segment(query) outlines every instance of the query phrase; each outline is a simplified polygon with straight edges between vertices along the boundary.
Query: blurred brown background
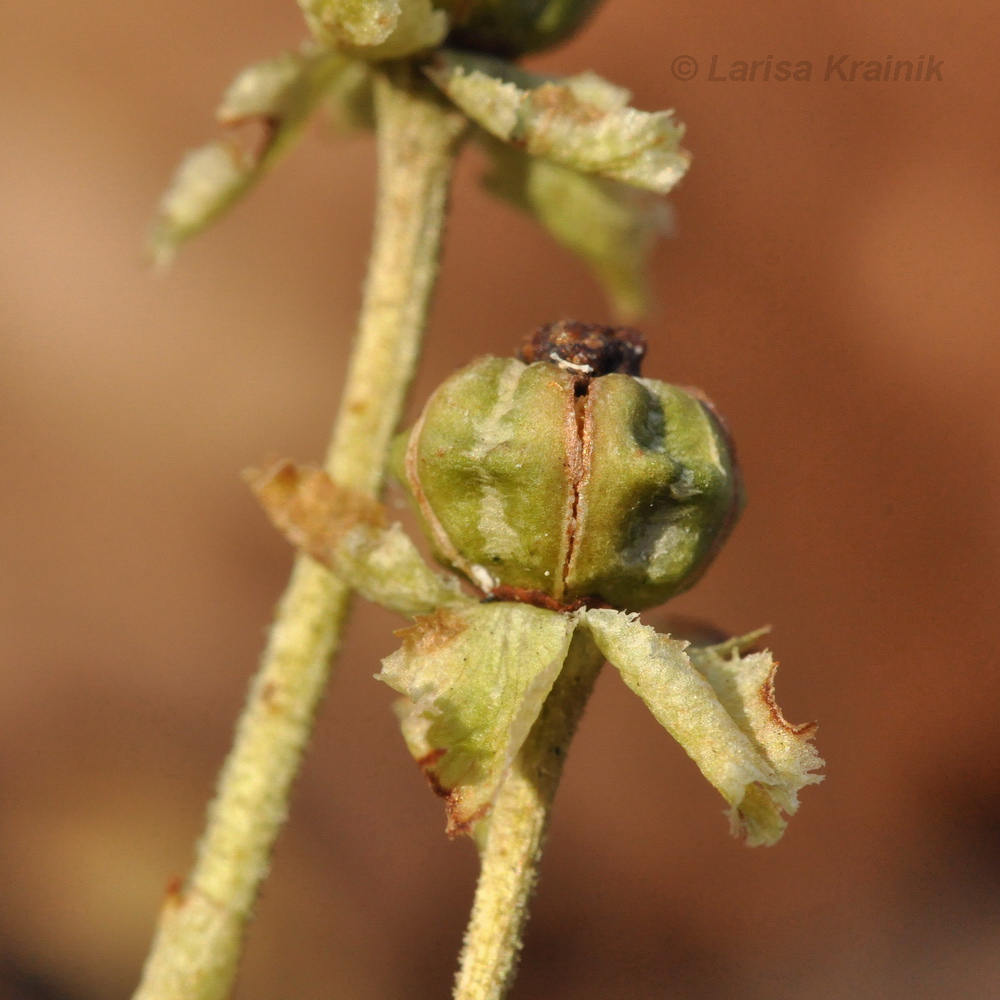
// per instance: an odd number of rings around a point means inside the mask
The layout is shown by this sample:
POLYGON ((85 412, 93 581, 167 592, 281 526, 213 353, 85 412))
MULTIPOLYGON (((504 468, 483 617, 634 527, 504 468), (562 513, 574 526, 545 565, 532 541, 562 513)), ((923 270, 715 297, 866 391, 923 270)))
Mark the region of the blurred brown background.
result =
MULTIPOLYGON (((750 851, 728 837, 720 799, 614 675, 603 677, 569 762, 515 996, 546 999, 1000 997, 1000 767, 997 750, 998 272, 1000 268, 995 4, 776 0, 740 5, 702 0, 609 0, 584 35, 534 64, 555 71, 591 68, 632 89, 641 108, 677 107, 695 164, 674 198, 680 231, 653 262, 660 310, 643 325, 653 344, 648 374, 705 388, 728 417, 740 445, 752 502, 727 551, 678 609, 738 631, 773 623, 781 704, 793 722, 818 718, 828 780, 810 790, 782 845, 750 851), (856 58, 943 58, 942 82, 822 82, 828 55, 856 58), (710 59, 812 59, 811 83, 707 81, 710 59), (694 81, 673 79, 670 62, 685 53, 701 64, 694 81)), ((167 878, 183 871, 291 556, 239 481, 239 470, 271 453, 318 458, 335 408, 367 253, 374 156, 369 137, 338 141, 316 130, 233 217, 191 246, 167 280, 149 274, 138 249, 150 212, 180 153, 213 135, 213 103, 239 67, 297 42, 304 32, 293 0, 150 3, 100 0, 42 5, 6 0, 0 18, 0 446, 3 456, 0 591, 0 996, 5 1000, 116 1000, 133 987, 167 878)), ((370 679, 400 623, 379 609, 359 606, 249 941, 238 998, 445 998, 476 874, 472 844, 445 840, 443 812, 407 756, 388 709, 392 692, 370 679)), ((480 352, 505 353, 534 324, 562 316, 605 319, 607 307, 584 270, 527 222, 478 191, 479 161, 469 155, 458 177, 442 280, 412 410, 448 371, 480 352)))

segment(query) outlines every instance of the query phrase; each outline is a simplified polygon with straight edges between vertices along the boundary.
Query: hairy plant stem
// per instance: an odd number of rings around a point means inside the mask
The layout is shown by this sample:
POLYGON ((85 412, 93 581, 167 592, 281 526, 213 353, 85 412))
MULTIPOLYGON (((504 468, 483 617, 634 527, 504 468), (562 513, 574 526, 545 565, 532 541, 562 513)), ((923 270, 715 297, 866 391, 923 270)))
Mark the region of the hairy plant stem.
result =
MULTIPOLYGON (((270 633, 269 641, 237 728, 234 745, 222 771, 193 870, 183 888, 168 892, 151 952, 134 1000, 223 1000, 232 989, 247 923, 279 829, 286 817, 289 794, 342 631, 350 593, 344 585, 307 557, 299 557, 270 633)), ((379 491, 391 436, 400 419, 406 391, 414 370, 436 274, 452 165, 466 127, 465 119, 439 102, 402 64, 377 77, 375 98, 379 159, 375 235, 356 342, 326 468, 337 482, 375 495, 379 491)))
POLYGON ((521 941, 554 798, 568 749, 604 660, 587 631, 581 628, 575 633, 566 663, 498 796, 492 812, 480 835, 481 869, 470 921, 466 932, 453 1000, 502 1000, 513 982, 521 946, 521 941))

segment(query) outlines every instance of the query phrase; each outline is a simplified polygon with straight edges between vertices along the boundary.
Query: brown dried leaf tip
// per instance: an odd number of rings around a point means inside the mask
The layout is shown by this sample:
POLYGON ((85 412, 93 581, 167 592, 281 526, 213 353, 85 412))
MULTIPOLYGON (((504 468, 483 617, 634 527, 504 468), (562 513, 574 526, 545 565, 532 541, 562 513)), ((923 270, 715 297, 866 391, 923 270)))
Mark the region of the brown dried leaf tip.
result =
POLYGON ((555 363, 576 376, 578 395, 590 379, 613 373, 638 376, 646 349, 646 341, 641 332, 629 327, 614 327, 569 320, 562 320, 540 327, 526 337, 518 356, 524 363, 545 362, 555 363))
POLYGON ((408 655, 428 656, 442 651, 469 627, 463 618, 446 608, 440 608, 430 614, 417 616, 413 625, 393 632, 395 636, 402 639, 403 652, 408 655))
POLYGON ((335 548, 346 533, 360 524, 382 529, 386 526, 384 507, 367 495, 336 485, 322 469, 295 465, 291 460, 280 460, 266 470, 247 470, 243 476, 262 504, 272 521, 291 543, 328 567, 332 566, 335 548))

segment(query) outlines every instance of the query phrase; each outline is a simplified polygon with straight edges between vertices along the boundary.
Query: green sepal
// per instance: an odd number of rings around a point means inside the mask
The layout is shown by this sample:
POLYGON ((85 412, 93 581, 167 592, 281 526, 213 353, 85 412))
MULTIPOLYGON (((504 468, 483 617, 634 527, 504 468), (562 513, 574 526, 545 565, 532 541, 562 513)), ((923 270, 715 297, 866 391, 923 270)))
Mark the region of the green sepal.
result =
POLYGON ((573 617, 519 603, 495 602, 442 610, 417 619, 415 625, 397 633, 403 640, 403 647, 385 659, 378 678, 406 697, 396 706, 407 746, 436 792, 446 799, 449 834, 471 833, 476 823, 488 815, 497 791, 509 771, 563 665, 576 623, 573 617))
POLYGON ((669 192, 685 173, 691 157, 679 145, 685 127, 673 120, 671 111, 645 112, 629 107, 630 93, 589 72, 557 80, 529 73, 503 60, 443 49, 424 71, 457 106, 492 135, 529 153, 586 173, 596 174, 662 194, 669 192))
POLYGON ((559 243, 579 257, 588 265, 608 295, 616 314, 627 320, 648 312, 650 300, 647 277, 647 260, 658 238, 670 232, 672 219, 670 207, 656 195, 613 180, 581 172, 540 157, 534 157, 481 131, 478 138, 491 160, 491 171, 483 178, 487 190, 530 215, 559 243))
POLYGON ((148 247, 156 265, 167 266, 187 239, 201 232, 239 202, 297 138, 318 103, 336 92, 338 81, 351 84, 341 89, 352 116, 363 103, 362 94, 370 85, 348 57, 310 44, 298 53, 286 53, 244 69, 229 86, 216 115, 222 125, 232 127, 254 119, 263 123, 264 139, 252 150, 232 139, 217 140, 184 156, 163 198, 149 238, 148 247))
POLYGON ((772 780, 773 773, 723 707, 711 686, 692 666, 683 643, 660 634, 639 622, 635 616, 608 609, 587 609, 579 615, 590 630, 599 649, 619 671, 628 687, 641 697, 656 718, 681 745, 712 785, 716 787, 731 804, 739 805, 751 783, 772 780))
POLYGON ((797 789, 821 779, 807 772, 823 763, 809 744, 815 726, 788 726, 773 700, 773 664, 768 653, 724 660, 710 647, 696 651, 638 622, 634 616, 611 610, 582 610, 579 618, 590 630, 598 647, 619 671, 627 685, 643 699, 655 717, 683 747, 709 781, 729 803, 733 832, 742 834, 750 846, 775 844, 786 828, 780 811, 791 813, 798 809, 797 789))
POLYGON ((731 816, 734 827, 745 835, 749 844, 772 844, 780 838, 787 824, 783 814, 793 815, 799 808, 798 793, 804 786, 822 781, 822 776, 813 772, 824 764, 811 743, 816 731, 815 723, 794 725, 787 722, 777 705, 774 690, 774 678, 777 667, 769 651, 742 656, 740 650, 756 641, 766 630, 757 631, 712 647, 692 648, 688 652, 692 665, 706 678, 723 706, 775 774, 776 781, 753 789, 731 816))

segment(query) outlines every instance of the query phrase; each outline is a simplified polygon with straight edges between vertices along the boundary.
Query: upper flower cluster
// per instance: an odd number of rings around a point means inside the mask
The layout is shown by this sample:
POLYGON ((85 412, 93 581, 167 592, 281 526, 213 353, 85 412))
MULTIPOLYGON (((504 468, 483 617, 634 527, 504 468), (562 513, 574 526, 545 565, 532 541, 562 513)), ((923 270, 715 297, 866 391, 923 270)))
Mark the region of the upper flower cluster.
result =
POLYGON ((511 57, 547 48, 564 40, 577 30, 601 0, 438 0, 433 6, 429 0, 298 0, 314 33, 325 41, 356 49, 366 57, 393 58, 412 54, 446 41, 453 46, 511 57))
POLYGON ((401 60, 473 123, 472 136, 488 154, 491 165, 484 182, 491 192, 532 215, 555 239, 584 259, 605 286, 617 311, 624 316, 642 313, 646 300, 644 269, 646 256, 656 237, 669 229, 670 213, 661 198, 684 176, 690 156, 679 146, 684 130, 669 111, 645 112, 630 106, 630 93, 590 72, 554 79, 526 71, 507 59, 555 44, 574 32, 597 4, 595 0, 403 0, 299 0, 313 37, 298 50, 247 67, 228 88, 216 116, 226 130, 256 122, 262 136, 250 146, 234 137, 221 139, 187 155, 162 201, 151 239, 152 254, 159 263, 168 262, 182 243, 225 213, 293 143, 315 112, 322 109, 341 129, 373 125, 372 87, 374 75, 401 60))

